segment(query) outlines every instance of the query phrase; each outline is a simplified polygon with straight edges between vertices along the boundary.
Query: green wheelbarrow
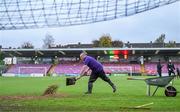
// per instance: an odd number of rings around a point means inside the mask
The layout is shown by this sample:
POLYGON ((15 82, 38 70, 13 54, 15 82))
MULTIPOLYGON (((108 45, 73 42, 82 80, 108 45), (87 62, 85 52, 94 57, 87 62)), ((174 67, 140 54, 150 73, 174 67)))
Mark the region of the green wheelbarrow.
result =
POLYGON ((165 92, 164 92, 167 97, 174 97, 176 96, 178 92, 177 92, 175 87, 172 86, 173 84, 170 85, 170 83, 174 78, 176 76, 166 76, 162 77, 148 78, 128 78, 128 80, 144 80, 146 82, 147 88, 147 95, 150 96, 154 96, 157 91, 159 87, 163 87, 165 88, 165 92), (156 86, 156 88, 152 95, 151 94, 151 86, 156 86))

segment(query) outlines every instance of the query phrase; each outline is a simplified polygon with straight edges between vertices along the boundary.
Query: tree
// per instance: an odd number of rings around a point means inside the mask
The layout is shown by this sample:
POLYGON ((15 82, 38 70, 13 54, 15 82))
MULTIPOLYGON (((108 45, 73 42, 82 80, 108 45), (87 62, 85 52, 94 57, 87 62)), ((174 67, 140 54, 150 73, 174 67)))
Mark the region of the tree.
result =
POLYGON ((24 42, 21 46, 21 48, 28 49, 34 48, 33 44, 30 42, 24 42))
POLYGON ((155 43, 165 43, 165 34, 161 34, 154 42, 155 43))
POLYGON ((44 40, 43 38, 44 45, 43 43, 43 48, 50 48, 53 44, 54 46, 54 39, 52 35, 48 34, 47 33, 44 40))
POLYGON ((3 58, 4 60, 4 55, 2 51, 0 51, 0 65, 3 65, 4 63, 3 58))
POLYGON ((111 36, 106 34, 106 35, 101 36, 99 40, 100 42, 100 47, 112 47, 112 41, 111 36))
POLYGON ((123 45, 123 42, 119 40, 116 40, 112 41, 112 37, 108 34, 105 34, 101 36, 98 40, 94 40, 92 41, 93 45, 93 47, 121 47, 122 49, 123 45))
POLYGON ((98 40, 93 40, 92 43, 93 43, 93 47, 99 47, 100 45, 100 41, 98 40))
POLYGON ((119 40, 115 40, 113 41, 112 42, 112 46, 115 47, 121 47, 122 49, 123 45, 123 42, 119 40))

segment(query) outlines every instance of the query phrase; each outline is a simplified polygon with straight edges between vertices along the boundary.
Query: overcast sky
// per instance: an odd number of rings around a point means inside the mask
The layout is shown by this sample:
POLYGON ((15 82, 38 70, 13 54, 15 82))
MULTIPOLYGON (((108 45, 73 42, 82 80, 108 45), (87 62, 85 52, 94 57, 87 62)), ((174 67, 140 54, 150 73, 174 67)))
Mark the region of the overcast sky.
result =
POLYGON ((153 41, 163 33, 166 34, 166 40, 164 41, 168 42, 169 40, 173 40, 180 43, 180 2, 177 2, 172 4, 165 6, 141 13, 132 16, 120 18, 118 19, 109 21, 90 24, 75 26, 65 27, 41 29, 37 29, 15 30, 8 30, 0 31, 0 43, 4 48, 9 46, 18 48, 17 47, 21 46, 21 44, 28 41, 32 43, 36 48, 41 48, 43 44, 43 38, 44 40, 46 34, 48 33, 52 35, 55 40, 55 44, 72 44, 80 42, 83 43, 91 43, 93 39, 97 39, 100 37, 104 34, 110 34, 113 40, 118 39, 118 40, 122 40, 124 42, 130 41, 132 43, 141 43, 153 41))

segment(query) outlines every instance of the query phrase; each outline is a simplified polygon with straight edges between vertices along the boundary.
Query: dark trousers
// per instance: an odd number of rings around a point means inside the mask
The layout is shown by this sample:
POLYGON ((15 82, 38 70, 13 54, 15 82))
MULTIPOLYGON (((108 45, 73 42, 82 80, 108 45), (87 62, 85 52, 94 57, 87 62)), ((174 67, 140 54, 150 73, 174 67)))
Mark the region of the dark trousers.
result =
POLYGON ((157 71, 159 75, 160 78, 162 75, 162 71, 160 70, 161 71, 157 71))
POLYGON ((101 71, 96 73, 92 72, 89 79, 88 84, 88 92, 91 93, 92 92, 93 84, 97 79, 99 77, 106 82, 107 82, 114 90, 115 86, 111 81, 106 75, 104 71, 103 70, 101 71))
POLYGON ((173 70, 169 70, 171 71, 168 71, 169 76, 171 76, 171 74, 172 72, 175 76, 175 72, 173 70))

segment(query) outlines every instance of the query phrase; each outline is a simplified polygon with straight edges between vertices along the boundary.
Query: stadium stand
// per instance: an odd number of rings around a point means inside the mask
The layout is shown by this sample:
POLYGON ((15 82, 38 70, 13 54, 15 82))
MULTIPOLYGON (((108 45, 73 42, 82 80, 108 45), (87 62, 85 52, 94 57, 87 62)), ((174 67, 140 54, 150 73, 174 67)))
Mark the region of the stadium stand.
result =
MULTIPOLYGON (((131 48, 164 48, 170 43, 152 43, 152 41, 149 43, 129 43, 131 42, 124 43, 124 47, 131 48)), ((92 48, 95 46, 92 44, 84 44, 79 42, 78 44, 72 44, 62 45, 64 46, 60 45, 56 45, 55 47, 49 47, 52 48, 92 48)), ((180 47, 180 43, 174 43, 174 48, 176 48, 180 47)))
MULTIPOLYGON (((145 69, 145 73, 147 74, 156 75, 157 74, 157 70, 156 66, 157 68, 157 63, 147 63, 144 65, 145 69)), ((167 67, 167 63, 162 63, 162 65, 164 65, 162 69, 162 73, 166 74, 167 72, 168 74, 167 67)), ((175 68, 180 68, 180 63, 176 63, 178 62, 174 63, 175 68)))
POLYGON ((129 72, 136 73, 140 73, 141 69, 139 64, 113 64, 111 63, 107 64, 108 63, 104 64, 104 67, 106 72, 115 73, 131 73, 129 72))
POLYGON ((80 72, 80 68, 81 70, 82 65, 72 64, 58 64, 55 68, 53 72, 53 73, 60 74, 79 74, 80 72))
MULTIPOLYGON (((140 65, 136 64, 119 64, 105 63, 107 64, 103 64, 104 68, 106 73, 112 73, 110 74, 119 73, 129 73, 131 72, 136 73, 140 73, 140 65)), ((79 74, 80 72, 80 70, 83 65, 81 64, 58 64, 54 69, 52 72, 52 73, 59 74, 79 74)))
MULTIPOLYGON (((129 43, 131 42, 124 43, 126 47, 131 48, 163 48, 167 47, 169 43, 153 43, 152 41, 149 43, 129 43)), ((174 42, 173 45, 174 43, 174 47, 177 47, 175 48, 180 47, 180 43, 178 43, 174 42)))
POLYGON ((170 58, 175 65, 175 68, 180 68, 180 60, 179 55, 180 53, 179 48, 67 48, 56 49, 51 48, 53 49, 1 49, 1 52, 4 54, 5 58, 5 63, 8 67, 8 69, 6 73, 9 73, 11 77, 12 76, 17 76, 12 74, 34 74, 34 73, 46 75, 49 74, 54 75, 52 74, 63 75, 74 74, 78 75, 80 71, 80 70, 83 65, 79 63, 79 55, 82 51, 86 51, 87 53, 95 58, 101 62, 104 66, 105 72, 108 74, 129 74, 129 73, 133 74, 156 75, 157 73, 156 67, 157 65, 158 59, 161 59, 162 63, 164 66, 162 70, 162 73, 167 73, 167 62, 170 58), (141 63, 141 59, 142 55, 143 57, 144 64, 141 63), (127 56, 125 59, 125 51, 129 51, 127 52, 127 56), (25 63, 32 63, 30 64, 23 64, 25 63), (39 64, 34 64, 36 62, 39 64))
MULTIPOLYGON (((57 74, 58 76, 65 75, 78 75, 80 72, 81 68, 83 65, 84 64, 72 63, 64 63, 66 64, 62 64, 54 65, 54 66, 50 64, 20 64, 12 65, 8 70, 6 73, 21 74, 42 74, 44 75, 49 73, 50 70, 50 74, 57 74)), ((140 64, 123 64, 109 63, 105 63, 103 64, 105 72, 108 74, 118 74, 127 73, 125 74, 134 73, 142 73, 141 66, 140 64)), ((156 75, 157 73, 157 68, 156 70, 157 63, 146 63, 145 62, 144 67, 145 74, 150 75, 156 75)), ((167 68, 167 63, 163 63, 161 64, 165 66, 162 69, 162 73, 168 73, 167 68)), ((180 68, 180 63, 175 63, 175 68, 180 68)))

